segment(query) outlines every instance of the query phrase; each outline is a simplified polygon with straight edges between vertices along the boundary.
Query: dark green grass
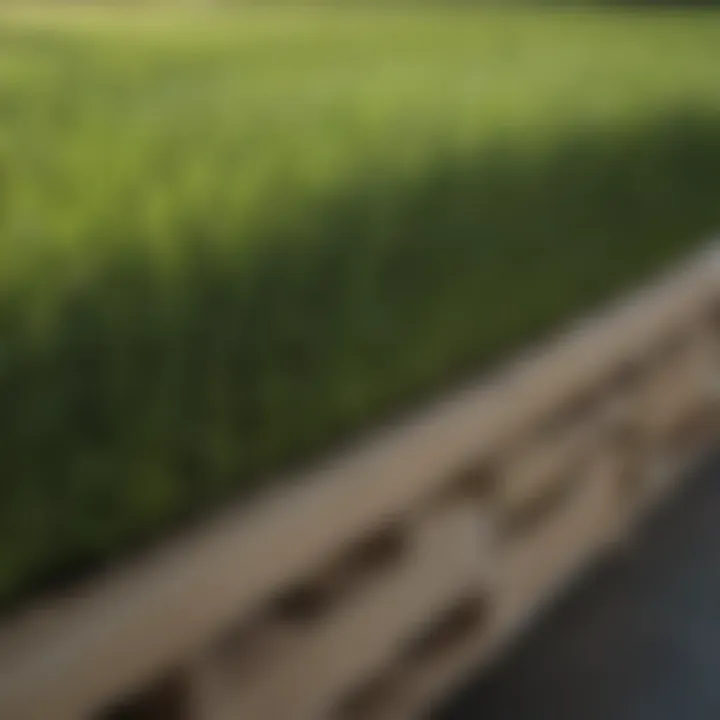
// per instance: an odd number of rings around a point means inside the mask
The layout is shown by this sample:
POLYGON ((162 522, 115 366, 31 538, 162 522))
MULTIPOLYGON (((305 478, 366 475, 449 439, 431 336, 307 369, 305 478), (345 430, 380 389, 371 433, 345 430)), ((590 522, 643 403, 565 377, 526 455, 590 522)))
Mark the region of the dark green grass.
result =
POLYGON ((501 17, 490 15, 415 17, 320 15, 290 13, 168 24, 111 25, 102 14, 66 20, 64 26, 13 17, 0 27, 0 392, 0 597, 6 602, 53 580, 117 557, 226 502, 259 490, 275 470, 303 462, 347 435, 498 361, 574 315, 644 278, 705 239, 720 222, 720 21, 579 15, 501 17))

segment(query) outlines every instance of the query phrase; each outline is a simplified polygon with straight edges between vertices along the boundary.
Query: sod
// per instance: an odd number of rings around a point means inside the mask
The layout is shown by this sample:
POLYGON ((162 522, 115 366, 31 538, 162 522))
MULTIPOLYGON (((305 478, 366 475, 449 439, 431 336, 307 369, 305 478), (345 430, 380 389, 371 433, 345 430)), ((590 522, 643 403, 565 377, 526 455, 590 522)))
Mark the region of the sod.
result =
POLYGON ((340 439, 473 373, 485 370, 552 328, 630 286, 687 252, 720 224, 720 16, 640 13, 340 12, 287 10, 173 14, 85 11, 4 12, 0 21, 0 600, 7 604, 56 580, 127 554, 212 509, 257 492, 281 469, 307 461, 340 439))

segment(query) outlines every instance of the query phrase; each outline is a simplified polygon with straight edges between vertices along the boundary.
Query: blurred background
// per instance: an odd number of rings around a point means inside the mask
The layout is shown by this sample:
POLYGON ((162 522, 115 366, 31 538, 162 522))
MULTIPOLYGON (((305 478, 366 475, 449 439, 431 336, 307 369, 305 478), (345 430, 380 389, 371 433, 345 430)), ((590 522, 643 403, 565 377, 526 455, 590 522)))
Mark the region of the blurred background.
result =
MULTIPOLYGON (((254 502, 275 488, 276 479, 460 386, 680 260, 712 235, 720 221, 720 16, 706 3, 636 2, 510 3, 344 0, 319 6, 288 2, 25 0, 0 3, 0 610, 8 618, 35 598, 52 597, 237 503, 254 502)), ((465 699, 448 717, 559 718, 706 718, 694 704, 622 712, 579 704, 543 709, 541 694, 517 690, 537 699, 523 705, 517 695, 492 715, 490 700, 465 699)), ((562 661, 543 656, 564 674, 582 653, 568 649, 562 661)), ((534 682, 557 686, 533 665, 534 682)), ((635 625, 654 601, 643 595, 635 625)), ((555 637, 585 637, 569 629, 555 637)))

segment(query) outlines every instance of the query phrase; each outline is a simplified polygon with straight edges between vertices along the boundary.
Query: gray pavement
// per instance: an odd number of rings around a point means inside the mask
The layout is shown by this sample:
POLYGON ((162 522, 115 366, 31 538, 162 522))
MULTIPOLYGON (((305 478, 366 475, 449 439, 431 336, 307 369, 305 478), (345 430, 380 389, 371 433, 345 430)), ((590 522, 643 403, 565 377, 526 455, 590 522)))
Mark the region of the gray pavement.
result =
POLYGON ((488 675, 471 679, 431 715, 434 720, 720 720, 720 452, 691 476, 682 491, 643 525, 626 554, 605 563, 587 574, 488 675))

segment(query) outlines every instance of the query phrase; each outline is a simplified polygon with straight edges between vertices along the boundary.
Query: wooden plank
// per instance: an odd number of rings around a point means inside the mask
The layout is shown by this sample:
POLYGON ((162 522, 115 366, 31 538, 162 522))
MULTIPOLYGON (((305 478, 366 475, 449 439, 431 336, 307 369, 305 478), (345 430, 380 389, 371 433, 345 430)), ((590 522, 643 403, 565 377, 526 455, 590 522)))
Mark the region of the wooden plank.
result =
POLYGON ((570 479, 570 487, 557 506, 548 508, 547 514, 536 521, 530 530, 508 537, 498 560, 502 576, 497 601, 500 613, 510 618, 524 615, 556 589, 563 586, 567 578, 594 555, 602 551, 614 537, 618 518, 619 493, 617 484, 618 460, 611 452, 598 452, 586 465, 578 467, 576 476, 570 479))
POLYGON ((315 720, 329 713, 342 695, 359 685, 391 661, 398 648, 442 608, 471 587, 492 582, 486 522, 476 508, 458 507, 443 510, 440 514, 423 519, 415 529, 412 546, 398 566, 351 598, 327 617, 321 619, 280 649, 264 677, 241 678, 235 675, 231 664, 216 668, 213 687, 208 689, 209 705, 200 716, 220 720, 231 720, 235 718, 315 720))

